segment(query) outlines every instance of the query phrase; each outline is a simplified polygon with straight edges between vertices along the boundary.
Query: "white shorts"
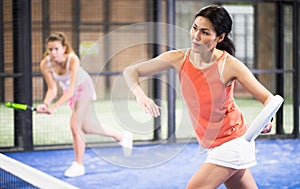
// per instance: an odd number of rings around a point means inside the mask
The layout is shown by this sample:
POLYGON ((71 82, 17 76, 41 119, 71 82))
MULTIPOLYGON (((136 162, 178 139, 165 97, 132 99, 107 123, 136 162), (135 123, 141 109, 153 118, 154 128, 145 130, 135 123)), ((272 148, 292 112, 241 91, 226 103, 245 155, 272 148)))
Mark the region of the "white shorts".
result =
POLYGON ((208 149, 207 153, 207 157, 204 163, 210 163, 218 165, 235 169, 244 169, 252 167, 256 165, 257 164, 255 154, 255 143, 254 141, 250 143, 242 137, 241 137, 234 139, 214 148, 210 149, 208 149))

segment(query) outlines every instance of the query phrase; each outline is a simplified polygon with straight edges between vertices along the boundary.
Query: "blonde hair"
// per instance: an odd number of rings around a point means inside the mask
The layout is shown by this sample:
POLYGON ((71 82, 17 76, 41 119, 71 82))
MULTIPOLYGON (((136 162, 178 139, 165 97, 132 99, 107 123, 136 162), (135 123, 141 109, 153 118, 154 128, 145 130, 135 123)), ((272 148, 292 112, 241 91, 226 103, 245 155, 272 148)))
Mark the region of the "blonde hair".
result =
MULTIPOLYGON (((62 45, 62 46, 66 47, 66 51, 65 54, 73 53, 74 51, 69 42, 66 36, 63 32, 56 32, 52 34, 47 38, 46 43, 47 45, 50 42, 56 41, 60 41, 62 45)), ((45 57, 48 55, 48 51, 46 50, 44 54, 44 58, 45 57)))

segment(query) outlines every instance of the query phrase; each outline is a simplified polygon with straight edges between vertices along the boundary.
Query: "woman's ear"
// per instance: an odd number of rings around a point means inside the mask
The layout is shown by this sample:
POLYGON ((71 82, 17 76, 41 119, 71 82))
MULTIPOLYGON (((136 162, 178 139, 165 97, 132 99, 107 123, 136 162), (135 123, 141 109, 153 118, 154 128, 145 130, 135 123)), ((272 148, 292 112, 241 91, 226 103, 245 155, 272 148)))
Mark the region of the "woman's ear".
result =
POLYGON ((218 35, 219 40, 218 38, 218 43, 222 42, 223 41, 225 37, 225 33, 222 33, 219 37, 218 35))
POLYGON ((67 46, 66 45, 64 46, 63 47, 65 54, 67 51, 67 46))

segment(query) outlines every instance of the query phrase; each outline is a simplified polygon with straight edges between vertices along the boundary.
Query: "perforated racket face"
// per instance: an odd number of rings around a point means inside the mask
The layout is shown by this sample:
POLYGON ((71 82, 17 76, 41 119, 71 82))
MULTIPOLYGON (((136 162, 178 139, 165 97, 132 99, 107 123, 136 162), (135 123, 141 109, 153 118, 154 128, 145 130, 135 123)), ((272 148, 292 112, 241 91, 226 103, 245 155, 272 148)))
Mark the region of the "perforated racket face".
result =
POLYGON ((272 117, 276 114, 278 110, 281 106, 283 102, 284 101, 282 97, 278 95, 275 95, 262 110, 251 124, 249 128, 244 136, 246 140, 251 141, 255 140, 257 137, 268 123, 271 121, 272 117))

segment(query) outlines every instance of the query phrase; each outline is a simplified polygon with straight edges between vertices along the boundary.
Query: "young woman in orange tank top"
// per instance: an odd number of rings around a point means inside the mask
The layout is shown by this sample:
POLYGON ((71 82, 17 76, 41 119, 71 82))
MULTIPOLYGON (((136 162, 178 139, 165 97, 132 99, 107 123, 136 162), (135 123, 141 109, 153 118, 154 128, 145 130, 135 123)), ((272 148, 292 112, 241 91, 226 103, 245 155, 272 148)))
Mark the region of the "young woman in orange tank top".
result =
MULTIPOLYGON (((273 96, 253 75, 246 66, 234 57, 235 49, 234 45, 228 36, 231 31, 232 23, 230 15, 222 6, 213 5, 202 8, 195 16, 194 21, 190 31, 191 45, 191 49, 181 49, 166 52, 153 59, 129 66, 124 70, 123 74, 130 90, 136 97, 137 102, 143 107, 145 112, 150 114, 155 117, 160 116, 160 108, 144 92, 139 83, 139 77, 149 76, 172 68, 176 70, 179 76, 183 97, 186 102, 195 132, 200 145, 207 150, 208 155, 206 161, 192 177, 188 183, 186 188, 216 188, 222 184, 229 188, 258 188, 249 168, 256 164, 254 143, 250 143, 244 140, 242 136, 248 128, 241 112, 235 103, 233 95, 233 90, 235 81, 239 81, 247 91, 260 102, 265 105, 273 96)), ((262 132, 270 132, 272 126, 270 122, 262 132)))

